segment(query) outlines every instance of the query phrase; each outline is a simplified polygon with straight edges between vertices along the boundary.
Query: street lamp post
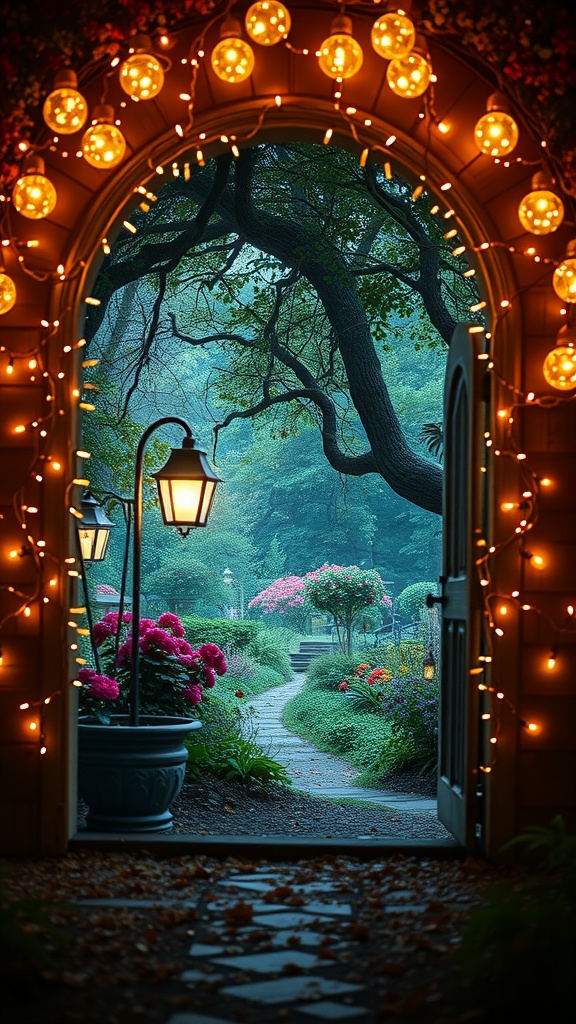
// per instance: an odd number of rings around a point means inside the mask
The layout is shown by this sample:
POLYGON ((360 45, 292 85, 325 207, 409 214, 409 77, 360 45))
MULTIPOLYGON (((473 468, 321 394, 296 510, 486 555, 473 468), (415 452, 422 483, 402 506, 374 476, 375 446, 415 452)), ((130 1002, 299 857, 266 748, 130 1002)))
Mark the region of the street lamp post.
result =
POLYGON ((152 433, 164 424, 175 424, 181 426, 185 432, 181 449, 173 449, 165 466, 156 473, 151 474, 157 481, 161 512, 165 525, 174 525, 186 537, 192 528, 205 526, 213 501, 216 485, 220 480, 208 464, 205 453, 196 449, 190 426, 180 417, 164 417, 151 424, 141 436, 136 453, 135 470, 133 564, 130 698, 130 726, 138 726, 140 697, 139 676, 139 642, 143 493, 143 457, 146 444, 152 433))

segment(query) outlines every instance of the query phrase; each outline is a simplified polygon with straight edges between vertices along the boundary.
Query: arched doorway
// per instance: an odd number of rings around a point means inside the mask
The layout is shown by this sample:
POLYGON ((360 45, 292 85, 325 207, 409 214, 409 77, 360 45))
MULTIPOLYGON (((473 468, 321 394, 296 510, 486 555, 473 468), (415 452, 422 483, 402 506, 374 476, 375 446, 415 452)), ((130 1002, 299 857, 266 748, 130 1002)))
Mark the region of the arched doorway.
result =
MULTIPOLYGON (((572 747, 556 724, 559 710, 533 673, 521 687, 523 635, 520 610, 550 606, 552 590, 562 602, 570 587, 560 550, 552 549, 554 526, 541 539, 554 571, 544 582, 524 533, 535 524, 534 499, 544 472, 546 450, 524 411, 543 389, 540 365, 560 321, 559 304, 517 225, 516 204, 530 187, 531 167, 521 163, 505 170, 477 152, 471 135, 474 119, 484 111, 487 89, 482 74, 431 38, 428 43, 438 74, 435 103, 452 129, 444 136, 432 108, 385 92, 385 66, 370 48, 371 13, 359 9, 355 22, 366 58, 361 74, 345 86, 347 107, 336 104, 332 83, 294 49, 263 48, 252 82, 235 87, 215 79, 204 65, 193 64, 194 113, 179 96, 190 82, 189 47, 203 29, 208 50, 218 36, 219 25, 203 22, 177 33, 165 90, 150 104, 128 105, 122 118, 130 155, 110 176, 73 161, 58 146, 45 152, 47 170, 58 190, 57 216, 34 226, 18 223, 21 245, 41 235, 42 262, 59 272, 23 271, 33 263, 15 256, 6 262, 16 281, 19 301, 2 326, 10 354, 16 346, 6 337, 17 325, 20 341, 16 354, 20 388, 11 389, 4 444, 7 466, 19 467, 23 450, 34 468, 33 482, 17 470, 17 514, 4 524, 17 556, 24 527, 33 558, 15 559, 6 599, 7 617, 18 626, 6 642, 14 669, 14 689, 25 708, 13 716, 17 754, 30 769, 29 799, 23 814, 23 847, 49 852, 65 848, 71 806, 68 767, 74 760, 74 730, 70 713, 70 629, 76 630, 72 544, 73 519, 66 516, 83 476, 76 445, 82 346, 81 327, 102 252, 135 205, 153 201, 155 174, 173 173, 174 162, 192 165, 225 147, 233 150, 255 139, 338 139, 358 152, 359 160, 376 159, 408 169, 431 192, 449 233, 456 225, 485 282, 484 302, 489 318, 482 356, 491 370, 491 427, 484 433, 489 451, 484 475, 492 482, 485 519, 488 535, 473 540, 484 550, 476 562, 486 581, 482 614, 491 642, 485 650, 477 648, 467 668, 495 705, 483 713, 477 727, 485 729, 473 775, 487 776, 484 812, 487 852, 492 852, 532 813, 545 814, 546 798, 536 784, 542 764, 554 774, 554 765, 570 763, 572 747), (520 505, 529 502, 529 511, 516 537, 499 511, 502 504, 520 505), (509 429, 511 418, 526 424, 526 446, 538 468, 526 481, 525 453, 509 429), (504 631, 493 608, 496 598, 514 619, 514 629, 504 631), (41 378, 23 364, 29 352, 28 365, 40 354, 46 376, 41 378), (42 537, 32 518, 42 508, 42 537), (34 733, 42 736, 40 749, 29 741, 34 733), (528 591, 531 599, 518 604, 520 594, 528 591), (529 350, 520 328, 530 332, 529 350), (181 110, 183 125, 175 120, 174 111, 181 110), (523 406, 514 418, 511 406, 523 406)), ((326 33, 326 6, 294 3, 294 44, 326 33)), ((540 665, 565 622, 554 606, 533 651, 540 665)), ((538 240, 537 261, 558 262, 565 233, 538 240)), ((570 407, 550 411, 536 401, 535 410, 556 425, 570 418, 570 407)), ((86 81, 85 91, 91 106, 101 98, 102 75, 86 81)), ((527 130, 526 159, 539 160, 538 140, 527 130)), ((566 454, 570 445, 550 441, 553 453, 566 454)), ((557 479, 565 479, 565 459, 559 458, 557 479)), ((553 694, 567 700, 562 679, 553 694)), ((561 800, 569 807, 574 798, 567 789, 561 800)))

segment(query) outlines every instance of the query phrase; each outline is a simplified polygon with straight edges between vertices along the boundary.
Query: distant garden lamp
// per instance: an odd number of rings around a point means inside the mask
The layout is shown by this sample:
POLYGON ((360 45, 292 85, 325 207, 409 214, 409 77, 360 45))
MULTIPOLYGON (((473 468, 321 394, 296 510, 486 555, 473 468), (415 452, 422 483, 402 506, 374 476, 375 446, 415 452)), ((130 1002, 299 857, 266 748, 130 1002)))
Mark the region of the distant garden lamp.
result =
POLYGON ((111 530, 117 525, 109 519, 92 493, 88 490, 83 493, 81 503, 82 519, 78 521, 78 533, 83 562, 103 561, 106 557, 111 530))
POLYGON ((181 449, 173 449, 164 467, 151 475, 156 479, 162 516, 166 525, 175 526, 183 536, 187 536, 191 528, 205 526, 213 501, 216 485, 221 480, 209 466, 204 452, 196 449, 191 429, 187 423, 178 417, 163 417, 147 427, 140 439, 136 453, 135 468, 132 613, 132 648, 130 686, 130 726, 139 726, 139 644, 143 496, 143 467, 145 446, 151 434, 161 426, 167 424, 181 425, 185 432, 181 449))
POLYGON ((424 679, 429 680, 433 680, 435 673, 436 663, 431 649, 428 654, 424 658, 422 663, 423 667, 423 675, 424 679))

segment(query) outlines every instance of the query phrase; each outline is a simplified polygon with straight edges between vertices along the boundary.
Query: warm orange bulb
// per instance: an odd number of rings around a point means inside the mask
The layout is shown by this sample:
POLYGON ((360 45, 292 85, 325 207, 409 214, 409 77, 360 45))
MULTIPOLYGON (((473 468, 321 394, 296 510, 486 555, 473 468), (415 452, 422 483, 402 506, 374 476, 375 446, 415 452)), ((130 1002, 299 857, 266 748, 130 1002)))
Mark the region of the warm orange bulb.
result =
POLYGON ((333 20, 330 36, 323 41, 319 49, 318 64, 324 74, 333 79, 348 79, 357 74, 363 64, 363 50, 352 34, 352 24, 351 19, 343 15, 333 20))

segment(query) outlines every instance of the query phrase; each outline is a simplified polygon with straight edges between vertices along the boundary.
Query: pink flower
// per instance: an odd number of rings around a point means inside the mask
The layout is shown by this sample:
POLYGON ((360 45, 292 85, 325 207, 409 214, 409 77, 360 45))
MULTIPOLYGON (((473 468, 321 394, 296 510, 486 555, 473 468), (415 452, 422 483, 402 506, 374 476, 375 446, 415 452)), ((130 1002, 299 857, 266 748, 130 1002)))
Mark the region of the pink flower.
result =
POLYGON ((349 685, 347 681, 342 681, 338 686, 338 690, 340 691, 344 691, 348 689, 348 685, 349 685))
POLYGON ((165 612, 158 618, 158 625, 162 628, 171 630, 173 636, 181 638, 185 636, 185 630, 183 625, 179 618, 174 614, 169 612, 165 612))
POLYGON ((179 653, 183 655, 192 655, 193 653, 191 645, 187 641, 182 639, 177 640, 178 649, 179 653))
POLYGON ((215 683, 215 673, 210 667, 206 666, 204 668, 204 685, 208 688, 214 687, 215 683))
POLYGON ((191 684, 184 692, 184 696, 187 701, 193 705, 196 705, 200 703, 202 699, 202 687, 198 684, 191 684))
POLYGON ((195 661, 190 655, 185 654, 181 655, 178 655, 178 662, 186 668, 191 669, 195 666, 195 661))
POLYGON ((118 628, 119 614, 118 612, 109 612, 102 618, 101 623, 109 625, 113 632, 116 633, 118 628))
POLYGON ((100 646, 107 638, 113 635, 115 631, 110 624, 102 620, 94 624, 92 634, 95 645, 100 646))
POLYGON ((155 621, 147 618, 140 619, 139 628, 139 634, 142 635, 147 632, 147 631, 156 627, 155 621))
POLYGON ((96 675, 91 682, 88 692, 91 697, 101 700, 114 700, 118 698, 119 694, 119 685, 117 681, 105 676, 96 675))
POLYGON ((227 667, 225 659, 223 654, 219 647, 215 644, 207 643, 200 647, 198 652, 204 663, 209 669, 213 669, 217 675, 223 675, 226 671, 227 667))
POLYGON ((132 653, 132 636, 130 635, 119 648, 116 659, 116 665, 120 666, 126 662, 130 661, 132 653))
POLYGON ((117 681, 104 675, 98 674, 95 670, 88 668, 82 668, 78 674, 78 678, 87 689, 88 695, 99 700, 114 700, 118 698, 119 694, 119 685, 117 681))
POLYGON ((161 652, 170 655, 178 655, 178 650, 175 638, 162 629, 156 627, 148 630, 140 639, 139 644, 142 653, 154 653, 161 652))

